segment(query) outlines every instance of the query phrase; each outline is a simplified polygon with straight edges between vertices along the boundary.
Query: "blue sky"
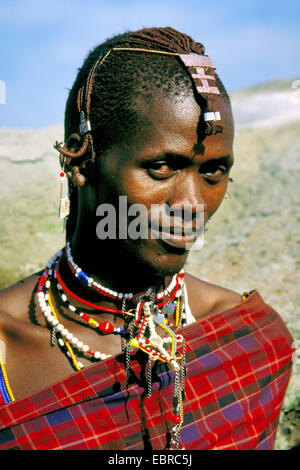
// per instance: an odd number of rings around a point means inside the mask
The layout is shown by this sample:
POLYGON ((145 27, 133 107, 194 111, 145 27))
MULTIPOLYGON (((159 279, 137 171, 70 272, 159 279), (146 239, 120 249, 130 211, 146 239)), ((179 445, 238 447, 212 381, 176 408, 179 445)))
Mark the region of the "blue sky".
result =
POLYGON ((27 128, 39 128, 63 122, 65 102, 79 67, 90 49, 115 34, 148 26, 171 26, 188 34, 205 44, 207 53, 213 58, 220 76, 229 91, 282 78, 300 79, 300 0, 292 0, 122 0, 0 0, 0 81, 6 85, 6 104, 0 104, 0 127, 27 128))

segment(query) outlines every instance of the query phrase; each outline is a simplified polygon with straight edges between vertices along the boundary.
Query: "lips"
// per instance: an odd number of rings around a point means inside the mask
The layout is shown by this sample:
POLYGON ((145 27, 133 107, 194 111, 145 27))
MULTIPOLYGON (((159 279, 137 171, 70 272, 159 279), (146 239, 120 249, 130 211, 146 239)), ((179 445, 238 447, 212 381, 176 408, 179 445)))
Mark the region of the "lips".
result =
POLYGON ((183 249, 187 249, 195 242, 197 237, 195 235, 191 236, 181 236, 173 234, 170 234, 168 239, 162 238, 162 241, 166 244, 176 248, 183 249))
POLYGON ((197 238, 202 231, 194 232, 196 231, 187 231, 179 230, 179 227, 174 228, 155 227, 154 228, 152 224, 151 230, 151 234, 152 238, 159 239, 165 244, 176 248, 185 250, 190 248, 197 238))
POLYGON ((178 225, 163 226, 159 225, 152 221, 151 224, 150 230, 157 233, 161 234, 165 237, 169 237, 171 235, 176 235, 180 237, 185 236, 194 236, 192 235, 198 236, 196 235, 202 231, 200 230, 199 229, 199 225, 195 226, 195 224, 186 224, 183 226, 182 224, 178 225))

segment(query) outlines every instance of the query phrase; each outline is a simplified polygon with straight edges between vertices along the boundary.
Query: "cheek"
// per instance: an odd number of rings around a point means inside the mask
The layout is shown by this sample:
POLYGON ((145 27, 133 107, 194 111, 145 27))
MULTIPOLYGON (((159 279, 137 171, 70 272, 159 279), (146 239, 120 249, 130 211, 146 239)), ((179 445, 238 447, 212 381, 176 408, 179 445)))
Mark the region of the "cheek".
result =
POLYGON ((227 189, 228 182, 227 181, 214 186, 202 186, 202 191, 201 191, 206 210, 208 217, 210 217, 214 214, 221 204, 227 189))
POLYGON ((149 208, 152 204, 159 204, 164 203, 167 199, 169 191, 169 185, 166 183, 161 183, 149 177, 149 175, 143 170, 133 170, 125 173, 122 177, 122 189, 123 193, 127 196, 128 200, 128 204, 135 204, 133 203, 143 204, 149 208))

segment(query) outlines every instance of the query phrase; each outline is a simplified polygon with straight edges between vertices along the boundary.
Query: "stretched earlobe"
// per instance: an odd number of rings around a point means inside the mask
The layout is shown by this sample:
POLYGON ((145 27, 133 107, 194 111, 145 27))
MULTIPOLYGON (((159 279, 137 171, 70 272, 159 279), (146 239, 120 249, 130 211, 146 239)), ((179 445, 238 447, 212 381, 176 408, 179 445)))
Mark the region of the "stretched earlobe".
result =
POLYGON ((72 133, 67 139, 64 145, 57 142, 55 143, 54 148, 60 152, 60 163, 62 168, 70 182, 73 183, 73 186, 78 188, 84 186, 87 180, 86 174, 88 173, 89 166, 95 162, 95 154, 93 144, 93 139, 90 130, 90 124, 85 129, 81 123, 79 132, 72 133), (77 165, 72 164, 76 159, 77 165))
POLYGON ((78 187, 82 187, 85 185, 86 181, 86 177, 80 173, 79 167, 75 166, 73 166, 72 171, 67 173, 71 174, 71 178, 74 185, 74 186, 78 187))
POLYGON ((82 142, 82 137, 78 134, 74 132, 67 140, 63 148, 59 146, 57 148, 60 152, 60 163, 61 167, 65 173, 67 178, 72 182, 75 187, 81 187, 85 185, 86 181, 86 177, 80 172, 80 167, 72 164, 73 157, 78 158, 81 154, 84 147, 84 142, 82 142))
POLYGON ((56 141, 54 148, 59 151, 62 155, 71 159, 76 158, 82 157, 87 151, 89 147, 90 141, 92 141, 90 134, 85 134, 82 141, 82 137, 77 133, 72 133, 69 137, 64 145, 56 141), (73 146, 75 143, 75 149, 73 146))

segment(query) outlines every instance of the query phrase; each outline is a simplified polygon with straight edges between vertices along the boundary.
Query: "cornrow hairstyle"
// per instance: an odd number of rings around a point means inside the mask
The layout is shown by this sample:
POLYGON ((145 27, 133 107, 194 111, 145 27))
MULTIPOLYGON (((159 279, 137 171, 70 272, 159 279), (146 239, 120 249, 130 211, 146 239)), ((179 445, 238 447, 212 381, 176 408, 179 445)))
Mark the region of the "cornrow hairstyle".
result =
MULTIPOLYGON (((68 97, 65 113, 65 146, 56 142, 55 147, 60 153, 60 160, 65 162, 67 168, 75 160, 80 172, 84 175, 93 164, 96 157, 104 153, 114 143, 132 135, 138 127, 139 120, 140 98, 150 101, 155 92, 160 91, 165 96, 190 94, 192 88, 196 100, 202 110, 214 111, 214 96, 204 92, 199 92, 192 77, 193 67, 186 67, 180 59, 180 54, 197 54, 206 58, 203 44, 196 42, 190 37, 170 27, 163 28, 148 28, 115 36, 97 47, 90 52, 79 72, 68 97), (82 142, 79 151, 74 151, 69 149, 71 141, 82 142)), ((75 228, 77 216, 77 190, 69 183, 70 202, 71 208, 67 223, 67 240, 71 236, 75 228)), ((201 111, 198 137, 200 141, 209 135, 222 132, 222 127, 213 121, 205 121, 201 111)), ((208 66, 206 71, 215 82, 218 91, 229 103, 229 97, 218 75, 208 66)))

